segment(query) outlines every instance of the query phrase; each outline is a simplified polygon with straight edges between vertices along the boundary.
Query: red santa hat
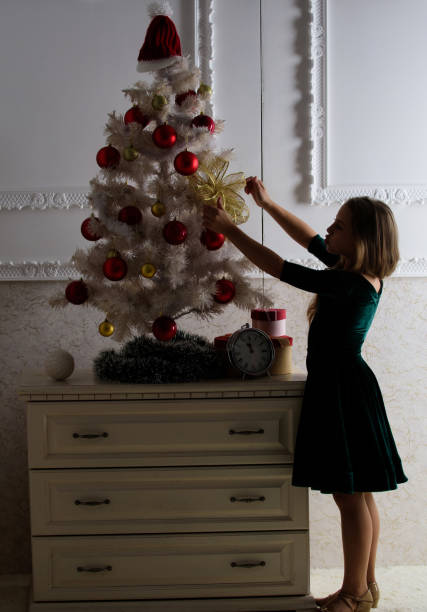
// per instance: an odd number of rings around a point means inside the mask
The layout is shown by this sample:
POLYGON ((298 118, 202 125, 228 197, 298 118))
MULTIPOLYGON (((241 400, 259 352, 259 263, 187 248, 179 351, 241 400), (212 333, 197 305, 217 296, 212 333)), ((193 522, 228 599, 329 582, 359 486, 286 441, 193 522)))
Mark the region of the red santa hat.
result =
POLYGON ((138 72, 144 72, 155 71, 169 66, 175 63, 182 55, 180 39, 173 21, 169 18, 172 14, 172 10, 168 2, 158 2, 150 5, 148 10, 152 20, 147 30, 144 42, 139 52, 137 68, 138 72))

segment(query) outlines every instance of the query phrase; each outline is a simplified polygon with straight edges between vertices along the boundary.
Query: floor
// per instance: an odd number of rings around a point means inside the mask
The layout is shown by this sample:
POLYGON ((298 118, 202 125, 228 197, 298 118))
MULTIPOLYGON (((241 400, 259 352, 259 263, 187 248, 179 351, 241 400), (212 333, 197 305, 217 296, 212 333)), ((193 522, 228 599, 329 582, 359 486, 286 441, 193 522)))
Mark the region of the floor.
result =
MULTIPOLYGON (((377 569, 377 581, 382 595, 376 612, 427 612, 427 566, 393 566, 395 567, 377 569)), ((29 577, 21 575, 13 575, 9 576, 0 576, 0 612, 26 612, 27 606, 28 587, 29 577)), ((341 585, 342 569, 318 569, 311 571, 311 591, 315 597, 321 597, 335 591, 341 585)), ((90 612, 89 605, 86 612, 90 612)))
MULTIPOLYGON (((376 568, 376 578, 380 591, 380 600, 376 612, 427 612, 427 566, 399 566, 376 568)), ((342 583, 342 569, 318 569, 311 571, 311 592, 316 597, 321 597, 338 590, 342 583)))

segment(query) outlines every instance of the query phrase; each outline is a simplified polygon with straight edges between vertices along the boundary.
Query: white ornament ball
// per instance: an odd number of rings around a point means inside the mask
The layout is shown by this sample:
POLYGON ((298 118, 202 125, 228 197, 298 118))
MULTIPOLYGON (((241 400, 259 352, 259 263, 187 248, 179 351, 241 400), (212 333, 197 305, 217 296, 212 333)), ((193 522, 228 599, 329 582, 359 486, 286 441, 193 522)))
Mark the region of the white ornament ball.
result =
POLYGON ((45 364, 45 370, 46 374, 55 380, 64 380, 71 375, 74 369, 74 360, 71 354, 66 351, 61 349, 57 349, 48 354, 45 364))

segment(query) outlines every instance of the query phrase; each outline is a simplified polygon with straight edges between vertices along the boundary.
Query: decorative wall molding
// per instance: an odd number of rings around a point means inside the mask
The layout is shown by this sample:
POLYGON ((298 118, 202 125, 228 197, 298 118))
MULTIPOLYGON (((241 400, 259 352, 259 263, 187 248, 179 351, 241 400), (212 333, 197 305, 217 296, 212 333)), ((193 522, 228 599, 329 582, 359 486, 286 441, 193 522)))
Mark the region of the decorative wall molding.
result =
POLYGON ((0 210, 21 210, 25 208, 29 208, 33 210, 60 209, 69 209, 73 207, 77 207, 82 209, 90 207, 87 199, 88 191, 83 188, 73 191, 47 191, 43 192, 39 191, 0 191, 0 210))
POLYGON ((71 280, 78 279, 79 276, 75 268, 70 262, 50 261, 36 262, 38 261, 26 261, 22 262, 0 262, 0 281, 48 281, 71 280))
POLYGON ((419 206, 427 204, 427 188, 419 187, 393 186, 387 185, 387 187, 367 185, 362 185, 343 187, 325 187, 315 186, 313 182, 312 187, 312 199, 311 204, 325 206, 336 205, 340 205, 350 198, 362 196, 366 196, 383 201, 392 207, 396 205, 404 205, 419 206))
POLYGON ((214 0, 195 0, 195 52, 194 63, 200 67, 203 82, 211 87, 213 91, 212 97, 209 104, 207 104, 206 109, 210 115, 214 115, 214 103, 215 89, 213 64, 214 60, 214 24, 213 20, 214 10, 214 0))
MULTIPOLYGON (((0 262, 0 281, 57 281, 74 280, 80 278, 80 276, 71 262, 49 261, 39 262, 35 261, 25 262, 0 262)), ((400 262, 393 277, 423 277, 427 276, 427 258, 412 258, 400 262)), ((292 263, 296 263, 314 269, 323 269, 324 267, 317 259, 311 258, 306 259, 288 259, 292 263)), ((260 273, 248 275, 254 278, 259 278, 260 273)))
MULTIPOLYGON (((398 265, 392 277, 423 277, 427 276, 427 258, 410 258, 405 260, 400 260, 398 265)), ((306 259, 289 259, 288 261, 302 265, 312 269, 323 269, 326 267, 316 259, 312 258, 308 258, 306 259)))
POLYGON ((312 20, 310 31, 311 86, 312 101, 311 106, 311 165, 312 179, 311 194, 312 204, 327 203, 328 199, 323 192, 326 184, 326 147, 325 136, 326 130, 325 113, 326 91, 326 39, 324 26, 326 17, 326 3, 322 0, 311 0, 310 5, 312 20), (318 197, 321 191, 323 197, 318 197))
MULTIPOLYGON (((66 209, 77 207, 81 209, 90 208, 87 197, 89 192, 87 188, 78 188, 74 190, 43 191, 39 189, 35 190, 15 191, 0 191, 0 210, 21 210, 28 208, 33 210, 66 209)), ((213 20, 214 4, 213 0, 193 0, 193 8, 195 29, 194 34, 195 64, 200 67, 203 82, 211 86, 214 92, 214 79, 213 62, 214 56, 213 33, 213 20)), ((212 98, 210 103, 207 107, 210 114, 214 114, 214 103, 212 98)))
POLYGON ((411 258, 409 259, 400 261, 395 272, 392 276, 407 277, 423 277, 427 276, 427 258, 411 258))
POLYGON ((310 50, 312 66, 311 71, 311 92, 313 101, 311 105, 311 142, 312 146, 311 163, 312 180, 311 191, 311 204, 316 205, 327 206, 341 204, 351 197, 360 196, 369 196, 383 201, 390 205, 422 205, 427 203, 427 185, 372 185, 356 184, 334 186, 327 184, 327 51, 327 0, 310 0, 310 9, 312 16, 310 50))

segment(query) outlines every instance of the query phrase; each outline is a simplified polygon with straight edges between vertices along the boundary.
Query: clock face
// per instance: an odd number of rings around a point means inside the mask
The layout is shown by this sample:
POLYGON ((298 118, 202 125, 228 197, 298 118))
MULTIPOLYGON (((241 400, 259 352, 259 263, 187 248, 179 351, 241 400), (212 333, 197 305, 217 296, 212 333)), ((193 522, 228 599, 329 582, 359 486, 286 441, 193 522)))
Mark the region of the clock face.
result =
POLYGON ((275 354, 273 345, 271 340, 267 334, 261 330, 252 328, 248 328, 237 332, 230 338, 231 342, 228 349, 230 358, 232 365, 247 374, 256 375, 264 373, 272 364, 275 354))

